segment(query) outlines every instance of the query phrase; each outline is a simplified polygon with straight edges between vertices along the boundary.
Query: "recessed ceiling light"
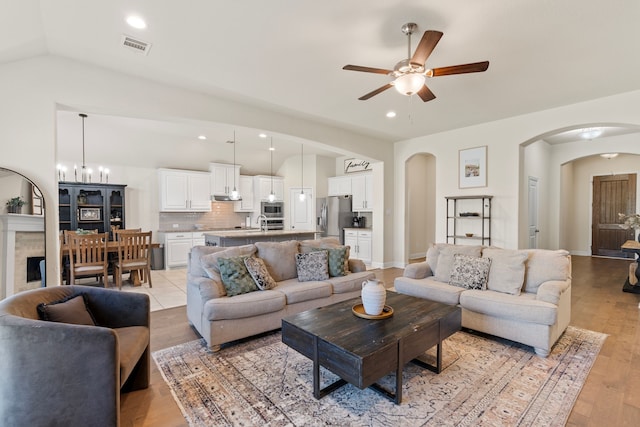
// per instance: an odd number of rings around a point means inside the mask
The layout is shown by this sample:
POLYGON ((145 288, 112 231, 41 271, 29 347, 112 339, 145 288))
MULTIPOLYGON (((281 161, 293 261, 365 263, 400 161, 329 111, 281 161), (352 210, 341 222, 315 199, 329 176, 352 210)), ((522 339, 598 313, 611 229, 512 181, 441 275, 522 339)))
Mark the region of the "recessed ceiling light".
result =
POLYGON ((201 140, 205 140, 208 138, 204 135, 199 135, 197 138, 201 140))
POLYGON ((396 112, 394 111, 390 111, 386 113, 386 117, 391 118, 397 117, 396 116, 396 112))
POLYGON ((275 151, 275 148, 273 147, 269 147, 270 152, 271 151, 275 151))
POLYGON ((261 138, 265 138, 268 136, 264 133, 260 133, 259 136, 261 138))
POLYGON ((126 20, 127 24, 134 28, 139 29, 144 29, 148 26, 147 25, 143 18, 139 17, 140 16, 131 15, 126 18, 126 20))
POLYGON ((605 154, 601 154, 600 156, 607 159, 612 159, 618 156, 620 154, 618 153, 603 153, 605 154))

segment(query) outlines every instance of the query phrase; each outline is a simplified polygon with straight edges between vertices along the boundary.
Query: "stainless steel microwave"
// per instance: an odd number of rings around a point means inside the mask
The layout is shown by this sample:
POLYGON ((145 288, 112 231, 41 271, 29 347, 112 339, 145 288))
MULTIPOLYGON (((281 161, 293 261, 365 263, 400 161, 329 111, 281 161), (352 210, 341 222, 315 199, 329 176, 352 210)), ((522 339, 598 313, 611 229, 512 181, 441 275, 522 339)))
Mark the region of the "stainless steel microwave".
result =
POLYGON ((268 218, 280 218, 284 217, 284 202, 261 202, 261 214, 268 218))

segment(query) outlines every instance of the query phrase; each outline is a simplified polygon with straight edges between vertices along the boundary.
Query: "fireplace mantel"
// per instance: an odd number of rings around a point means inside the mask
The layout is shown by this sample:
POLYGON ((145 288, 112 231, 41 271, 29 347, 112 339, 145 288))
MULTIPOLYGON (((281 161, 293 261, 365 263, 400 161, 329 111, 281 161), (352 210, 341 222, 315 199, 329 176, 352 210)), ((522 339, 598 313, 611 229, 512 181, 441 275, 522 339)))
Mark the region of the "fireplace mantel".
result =
POLYGON ((12 214, 0 214, 0 222, 2 225, 2 264, 0 265, 2 276, 2 282, 4 285, 1 289, 2 293, 1 298, 5 298, 14 294, 15 284, 15 270, 16 232, 44 232, 44 216, 36 215, 12 214))

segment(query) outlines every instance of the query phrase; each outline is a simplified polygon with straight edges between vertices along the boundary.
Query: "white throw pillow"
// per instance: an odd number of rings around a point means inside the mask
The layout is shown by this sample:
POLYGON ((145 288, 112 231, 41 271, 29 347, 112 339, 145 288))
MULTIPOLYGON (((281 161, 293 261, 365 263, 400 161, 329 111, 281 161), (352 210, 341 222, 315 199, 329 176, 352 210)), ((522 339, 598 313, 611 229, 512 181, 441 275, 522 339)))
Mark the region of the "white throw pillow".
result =
POLYGON ((435 279, 440 282, 449 283, 451 269, 453 265, 455 254, 461 254, 476 257, 480 257, 481 253, 481 246, 451 245, 449 245, 440 250, 438 257, 436 270, 434 273, 435 279))
POLYGON ((529 255, 524 251, 490 248, 485 248, 482 252, 482 257, 491 259, 492 260, 488 278, 487 289, 514 295, 519 295, 523 286, 525 273, 525 262, 529 255))
POLYGON ((453 245, 442 243, 434 243, 429 248, 426 255, 426 260, 430 267, 433 275, 435 276, 437 268, 439 254, 443 249, 453 245))

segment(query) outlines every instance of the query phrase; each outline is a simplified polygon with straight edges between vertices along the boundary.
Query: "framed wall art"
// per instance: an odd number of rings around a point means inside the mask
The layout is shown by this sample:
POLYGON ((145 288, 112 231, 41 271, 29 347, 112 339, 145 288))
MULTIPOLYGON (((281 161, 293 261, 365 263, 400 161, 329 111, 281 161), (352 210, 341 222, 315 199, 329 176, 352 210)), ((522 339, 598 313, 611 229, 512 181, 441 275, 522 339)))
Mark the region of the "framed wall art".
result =
POLYGON ((468 149, 459 150, 459 188, 468 188, 487 187, 487 146, 482 146, 468 149))

